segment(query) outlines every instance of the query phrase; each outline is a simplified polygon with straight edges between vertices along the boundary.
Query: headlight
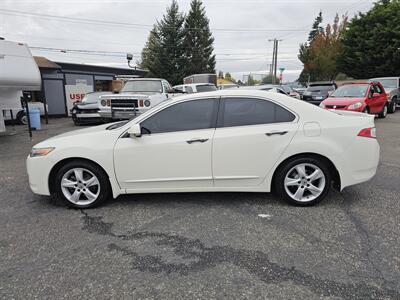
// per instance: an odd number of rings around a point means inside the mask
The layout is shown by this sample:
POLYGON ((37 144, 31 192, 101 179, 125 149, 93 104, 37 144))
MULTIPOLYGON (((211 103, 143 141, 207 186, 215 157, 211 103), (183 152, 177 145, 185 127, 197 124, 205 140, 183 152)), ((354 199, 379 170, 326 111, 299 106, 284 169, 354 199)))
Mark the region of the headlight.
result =
POLYGON ((101 100, 101 104, 102 106, 106 106, 106 101, 105 100, 101 100))
POLYGON ((319 106, 319 107, 324 108, 325 108, 325 105, 322 101, 319 106))
POLYGON ((353 104, 352 103, 349 107, 348 105, 348 109, 357 109, 361 107, 362 107, 362 103, 361 102, 357 102, 353 104))
POLYGON ((144 103, 145 106, 148 107, 150 106, 151 102, 149 100, 145 100, 144 103))
POLYGON ((30 155, 30 157, 45 156, 55 149, 54 147, 49 147, 47 148, 32 148, 30 155))

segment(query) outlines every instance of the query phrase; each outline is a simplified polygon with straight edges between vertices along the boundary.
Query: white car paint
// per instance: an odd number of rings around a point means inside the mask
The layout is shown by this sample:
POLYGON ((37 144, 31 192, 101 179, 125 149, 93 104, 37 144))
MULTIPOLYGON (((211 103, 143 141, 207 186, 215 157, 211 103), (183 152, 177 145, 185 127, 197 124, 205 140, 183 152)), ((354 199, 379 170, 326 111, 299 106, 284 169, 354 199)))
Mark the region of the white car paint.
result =
POLYGON ((96 163, 104 169, 110 180, 113 196, 128 193, 183 192, 228 191, 270 192, 274 172, 281 163, 294 155, 314 153, 328 158, 336 168, 340 177, 340 189, 368 180, 375 175, 379 159, 379 145, 376 139, 357 136, 361 129, 374 127, 374 117, 365 114, 346 112, 331 112, 287 96, 271 92, 235 89, 229 89, 221 91, 180 96, 164 102, 114 130, 105 130, 110 124, 69 132, 46 140, 34 146, 35 148, 55 147, 47 156, 27 157, 27 165, 30 187, 35 194, 50 195, 49 178, 52 170, 56 164, 72 158, 83 158, 96 163), (126 133, 133 126, 142 122, 151 116, 168 107, 182 102, 211 97, 249 97, 271 101, 294 113, 296 117, 292 122, 221 128, 162 133, 137 137, 126 137, 126 133), (208 138, 208 142, 188 144, 187 140, 208 138), (288 134, 267 136, 267 133, 285 130, 288 134))

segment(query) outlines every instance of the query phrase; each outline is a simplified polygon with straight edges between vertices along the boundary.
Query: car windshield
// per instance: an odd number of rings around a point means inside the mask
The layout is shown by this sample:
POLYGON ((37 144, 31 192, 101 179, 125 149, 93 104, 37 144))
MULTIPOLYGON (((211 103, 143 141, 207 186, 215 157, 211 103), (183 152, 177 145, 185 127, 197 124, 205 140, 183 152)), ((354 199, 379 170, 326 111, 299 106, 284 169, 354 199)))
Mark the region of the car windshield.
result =
POLYGON ((329 91, 333 91, 334 90, 334 86, 332 85, 318 85, 314 86, 309 86, 307 89, 307 91, 312 92, 329 91))
POLYGON ((395 79, 379 79, 378 81, 382 84, 385 89, 392 88, 397 88, 397 80, 395 79))
POLYGON ((340 87, 334 92, 332 94, 330 97, 349 97, 360 98, 365 97, 368 89, 369 85, 365 84, 361 85, 347 85, 340 87))
POLYGON ((127 81, 124 86, 121 90, 122 93, 127 92, 147 92, 158 93, 162 93, 162 88, 161 81, 153 80, 134 80, 130 81, 127 81))
POLYGON ((211 85, 212 84, 208 85, 200 85, 196 86, 197 92, 203 92, 212 91, 216 91, 217 89, 215 85, 211 85))

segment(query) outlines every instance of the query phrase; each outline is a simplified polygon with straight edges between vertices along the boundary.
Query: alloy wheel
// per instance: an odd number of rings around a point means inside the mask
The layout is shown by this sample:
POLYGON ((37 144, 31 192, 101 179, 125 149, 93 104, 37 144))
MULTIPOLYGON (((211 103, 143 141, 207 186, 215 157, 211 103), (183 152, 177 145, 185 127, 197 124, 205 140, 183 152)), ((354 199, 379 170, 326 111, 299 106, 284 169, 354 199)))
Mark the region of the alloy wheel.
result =
POLYGON ((88 205, 96 201, 100 194, 100 183, 97 177, 90 171, 84 168, 73 168, 66 172, 63 176, 61 180, 61 190, 65 198, 72 203, 78 205, 88 205))
POLYGON ((285 177, 284 182, 284 187, 287 193, 292 199, 296 201, 305 203, 306 202, 312 201, 319 197, 323 192, 325 188, 326 183, 326 179, 324 174, 322 170, 317 166, 313 164, 309 163, 302 163, 295 166, 288 171, 285 177))

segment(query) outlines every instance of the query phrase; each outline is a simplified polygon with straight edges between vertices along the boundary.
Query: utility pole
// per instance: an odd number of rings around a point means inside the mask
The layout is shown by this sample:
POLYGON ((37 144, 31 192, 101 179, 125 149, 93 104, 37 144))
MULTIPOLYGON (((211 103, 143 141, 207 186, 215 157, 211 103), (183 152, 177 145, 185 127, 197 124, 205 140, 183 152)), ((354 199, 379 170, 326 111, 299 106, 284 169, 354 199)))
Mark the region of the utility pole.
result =
POLYGON ((279 40, 275 38, 272 40, 268 40, 274 42, 273 49, 273 53, 271 71, 271 75, 274 77, 272 78, 273 84, 276 84, 277 69, 277 65, 278 47, 278 43, 283 40, 279 40))

